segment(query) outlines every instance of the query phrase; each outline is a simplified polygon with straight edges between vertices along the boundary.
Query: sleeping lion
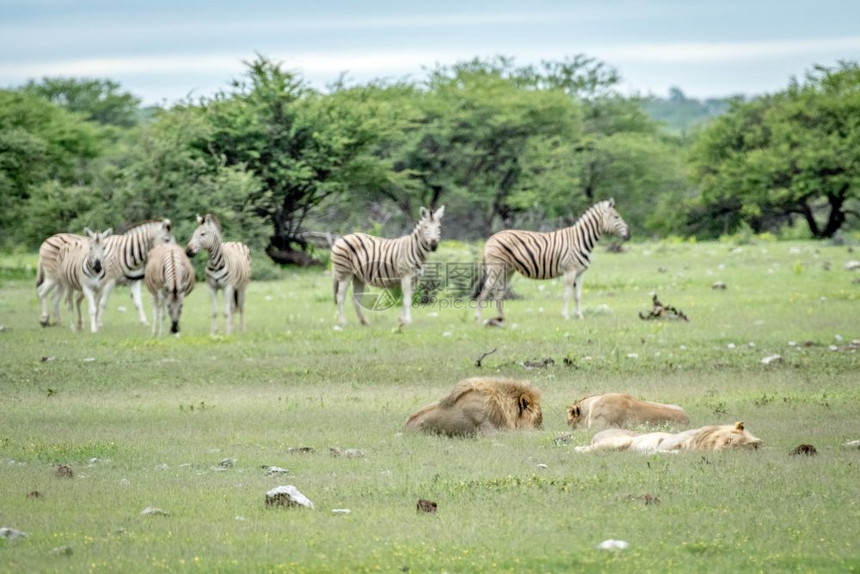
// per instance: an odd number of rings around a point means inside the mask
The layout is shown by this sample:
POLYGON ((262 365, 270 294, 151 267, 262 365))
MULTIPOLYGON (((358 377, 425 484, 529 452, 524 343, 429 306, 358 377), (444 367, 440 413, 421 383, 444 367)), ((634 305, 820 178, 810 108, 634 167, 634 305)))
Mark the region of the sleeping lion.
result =
POLYGON ((651 424, 655 425, 669 422, 689 425, 689 419, 681 406, 638 400, 628 394, 616 393, 604 394, 585 397, 568 407, 568 424, 572 429, 583 428, 590 429, 594 428, 619 427, 631 425, 651 424))
POLYGON ((704 450, 717 451, 731 449, 757 449, 763 442, 745 430, 744 422, 738 422, 733 425, 706 426, 677 433, 658 432, 641 434, 621 429, 610 429, 597 433, 589 446, 581 446, 574 448, 578 452, 589 452, 603 450, 629 450, 642 453, 673 452, 684 450, 704 450))
POLYGON ((448 396, 421 409, 409 416, 406 422, 407 430, 452 436, 470 436, 492 432, 501 429, 542 429, 541 392, 528 382, 509 379, 476 377, 460 381, 448 396))

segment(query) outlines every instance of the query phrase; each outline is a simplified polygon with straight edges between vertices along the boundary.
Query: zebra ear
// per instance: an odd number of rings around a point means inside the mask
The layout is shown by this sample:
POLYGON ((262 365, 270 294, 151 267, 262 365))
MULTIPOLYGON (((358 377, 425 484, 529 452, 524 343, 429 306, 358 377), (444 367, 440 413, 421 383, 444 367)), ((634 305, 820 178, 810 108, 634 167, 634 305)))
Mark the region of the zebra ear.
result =
POLYGON ((615 203, 614 198, 610 198, 608 201, 609 206, 611 207, 615 207, 615 203))
POLYGON ((105 239, 113 233, 113 229, 111 228, 106 229, 108 230, 103 231, 100 235, 101 239, 103 240, 105 239))
POLYGON ((96 234, 93 230, 88 227, 85 227, 84 230, 85 234, 90 238, 95 238, 96 234))
POLYGON ((164 228, 167 232, 172 232, 172 224, 171 220, 167 219, 164 219, 162 223, 164 228))
POLYGON ((420 219, 426 219, 428 216, 428 211, 424 206, 420 207, 419 212, 420 219))
POLYGON ((445 206, 444 205, 434 212, 433 217, 434 219, 439 220, 443 217, 445 208, 445 206))
POLYGON ((197 223, 200 224, 198 225, 203 224, 204 218, 199 214, 197 214, 196 217, 197 223))

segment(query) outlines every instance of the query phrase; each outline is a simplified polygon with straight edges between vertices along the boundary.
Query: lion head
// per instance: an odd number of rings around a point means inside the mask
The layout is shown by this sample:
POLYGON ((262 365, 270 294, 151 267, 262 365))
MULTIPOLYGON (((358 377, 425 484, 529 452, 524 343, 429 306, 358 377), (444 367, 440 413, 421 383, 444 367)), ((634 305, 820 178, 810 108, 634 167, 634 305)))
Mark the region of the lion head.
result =
POLYGON ((408 418, 406 424, 408 429, 451 436, 470 436, 480 433, 504 429, 542 429, 542 412, 540 402, 541 395, 539 390, 527 382, 509 379, 485 378, 470 378, 459 382, 448 396, 415 412, 408 418))
POLYGON ((743 422, 739 421, 732 425, 723 425, 702 427, 679 444, 679 448, 686 450, 716 450, 739 449, 756 449, 762 444, 762 440, 754 436, 746 430, 743 422))

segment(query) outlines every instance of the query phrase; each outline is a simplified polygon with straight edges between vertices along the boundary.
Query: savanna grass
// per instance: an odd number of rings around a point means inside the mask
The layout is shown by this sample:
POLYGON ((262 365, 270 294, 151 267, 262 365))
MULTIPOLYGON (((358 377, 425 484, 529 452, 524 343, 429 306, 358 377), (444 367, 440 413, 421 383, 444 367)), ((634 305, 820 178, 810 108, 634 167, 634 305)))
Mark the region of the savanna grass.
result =
MULTIPOLYGON (((843 442, 860 438, 860 358, 845 345, 860 337, 859 286, 843 264, 858 257, 846 248, 806 242, 748 244, 633 243, 623 255, 599 252, 585 277, 583 321, 560 319, 562 283, 514 280, 518 299, 506 303, 507 327, 495 330, 473 324, 471 308, 416 308, 412 327, 397 330, 398 309, 368 314, 372 326, 362 329, 350 313, 345 330, 335 330, 330 278, 320 270, 287 273, 283 280, 251 283, 247 305, 247 332, 229 337, 209 337, 209 301, 202 284, 186 300, 180 337, 153 338, 136 321, 126 290, 113 294, 100 333, 72 333, 66 326, 41 329, 32 275, 33 257, 2 257, 0 280, 0 525, 28 532, 27 538, 0 542, 0 571, 160 571, 414 572, 589 571, 637 572, 848 571, 860 569, 856 524, 860 523, 860 452, 840 448, 843 442), (759 451, 644 456, 631 453, 574 453, 572 446, 589 442, 592 432, 566 428, 565 407, 585 394, 623 390, 641 398, 684 405, 694 426, 742 421, 766 443, 759 451), (462 440, 402 433, 408 413, 443 396, 461 378, 480 374, 530 378, 543 392, 545 430, 462 440), (278 484, 293 484, 316 504, 314 510, 267 510, 263 494, 278 484), (688 314, 690 321, 642 321, 637 312, 650 310, 652 293, 688 314), (614 552, 595 549, 609 537, 630 542, 629 549, 614 552), (435 515, 415 512, 419 497, 438 502, 435 515), (815 445, 817 456, 789 456, 800 442, 815 445), (331 456, 329 447, 361 449, 364 457, 331 456), (266 476, 265 466, 288 468, 288 476, 266 476), (163 509, 168 516, 139 516, 148 505, 163 509), (59 463, 73 468, 71 479, 55 472, 59 463), (523 363, 547 360, 546 368, 528 369, 523 363), (783 360, 763 366, 761 358, 776 354, 783 360), (289 449, 308 446, 315 451, 304 455, 289 449), (478 369, 473 361, 494 348, 478 369)), ((473 260, 475 246, 442 244, 438 261, 473 260)))

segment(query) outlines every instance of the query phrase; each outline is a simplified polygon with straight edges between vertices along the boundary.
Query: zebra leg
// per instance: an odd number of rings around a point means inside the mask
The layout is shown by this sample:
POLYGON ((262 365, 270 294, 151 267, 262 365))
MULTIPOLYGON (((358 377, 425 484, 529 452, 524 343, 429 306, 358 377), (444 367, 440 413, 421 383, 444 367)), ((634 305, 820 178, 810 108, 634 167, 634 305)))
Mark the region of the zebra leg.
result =
POLYGON ((233 334, 233 322, 234 304, 235 288, 229 284, 224 287, 224 304, 225 312, 226 332, 227 336, 233 334))
POLYGON ((349 277, 347 276, 345 279, 339 279, 335 278, 335 299, 337 310, 338 324, 342 327, 346 325, 346 318, 344 312, 344 307, 348 286, 349 277))
POLYGON ((99 325, 98 320, 99 300, 96 296, 96 292, 91 288, 84 286, 83 289, 83 295, 86 297, 88 306, 88 311, 90 318, 91 328, 91 332, 94 333, 98 332, 99 325))
POLYGON ((406 275, 401 278, 401 287, 403 300, 402 309, 400 317, 400 325, 405 326, 411 324, 411 310, 413 290, 413 275, 406 275))
POLYGON ((236 303, 236 309, 239 315, 239 326, 240 332, 245 332, 244 309, 246 294, 247 285, 238 290, 237 290, 235 299, 236 303))
POLYGON ((76 318, 76 320, 70 320, 70 324, 72 331, 81 331, 83 325, 82 320, 81 305, 85 295, 81 292, 69 288, 67 298, 70 316, 72 316, 73 310, 73 300, 74 302, 74 307, 76 318))
POLYGON ((104 284, 99 302, 99 306, 97 318, 99 328, 103 327, 103 318, 104 312, 109 296, 115 287, 117 281, 113 279, 108 281, 104 284))
MULTIPOLYGON (((574 286, 576 278, 576 270, 565 272, 563 280, 564 284, 562 316, 566 320, 570 318, 569 311, 569 302, 574 286)), ((577 306, 578 304, 578 298, 577 300, 577 306)))
POLYGON ((144 308, 141 294, 142 280, 136 280, 131 282, 130 287, 130 291, 134 306, 138 313, 140 323, 144 325, 148 325, 146 314, 144 308))
POLYGON ((361 324, 365 326, 369 325, 369 323, 364 316, 362 310, 362 305, 361 303, 365 287, 365 283, 361 281, 358 277, 353 277, 353 305, 357 316, 361 324))
POLYGON ((211 326, 210 331, 212 335, 216 335, 218 331, 218 312, 217 291, 217 287, 209 285, 209 291, 212 305, 211 318, 211 326))
POLYGON ((53 290, 53 296, 55 323, 59 317, 59 298, 63 293, 61 288, 54 291, 57 284, 52 278, 45 278, 43 282, 37 286, 37 293, 41 306, 40 324, 44 327, 50 325, 50 317, 48 307, 48 299, 53 290))
POLYGON ((159 327, 160 323, 159 318, 159 307, 160 307, 158 299, 160 297, 156 294, 153 294, 152 299, 152 311, 153 315, 152 322, 152 329, 151 334, 154 338, 157 334, 160 335, 160 331, 159 327))
POLYGON ((578 319, 583 319, 583 314, 581 310, 581 297, 582 285, 583 271, 580 271, 576 276, 574 283, 575 283, 575 312, 578 319))

